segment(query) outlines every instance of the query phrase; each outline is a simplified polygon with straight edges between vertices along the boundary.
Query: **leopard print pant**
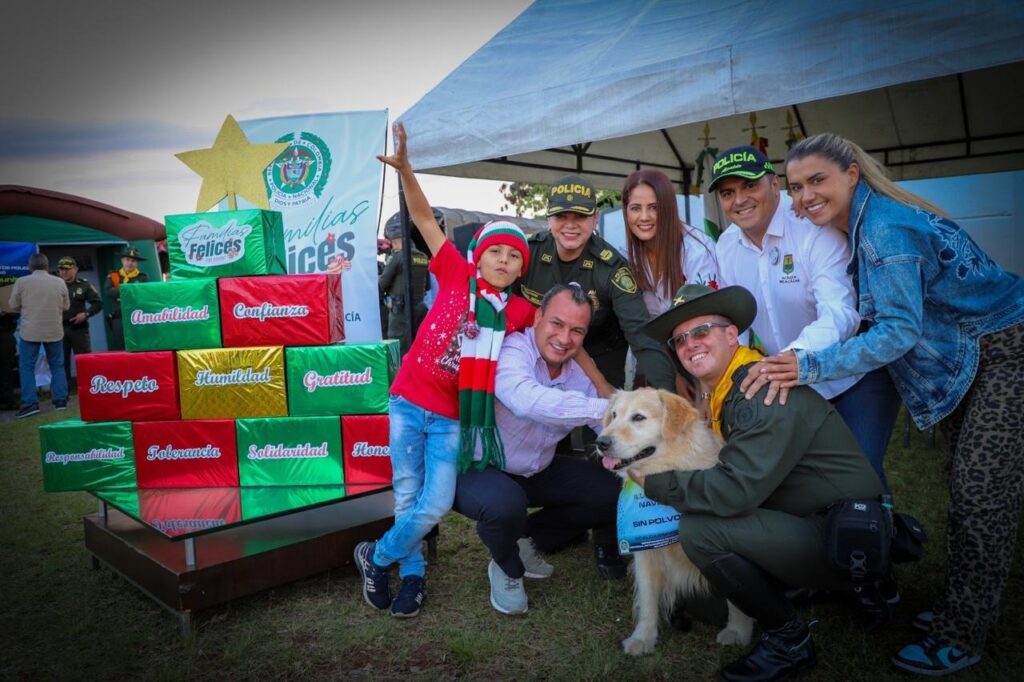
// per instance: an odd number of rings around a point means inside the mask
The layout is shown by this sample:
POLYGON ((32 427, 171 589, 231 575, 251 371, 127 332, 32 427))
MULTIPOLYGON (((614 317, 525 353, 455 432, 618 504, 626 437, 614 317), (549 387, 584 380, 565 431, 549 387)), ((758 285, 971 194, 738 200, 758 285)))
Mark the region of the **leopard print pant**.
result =
POLYGON ((951 458, 947 551, 947 572, 943 599, 936 609, 931 634, 971 653, 981 654, 989 628, 995 621, 1001 596, 1010 572, 1024 490, 1024 323, 983 337, 978 371, 970 390, 955 411, 943 424, 951 458))

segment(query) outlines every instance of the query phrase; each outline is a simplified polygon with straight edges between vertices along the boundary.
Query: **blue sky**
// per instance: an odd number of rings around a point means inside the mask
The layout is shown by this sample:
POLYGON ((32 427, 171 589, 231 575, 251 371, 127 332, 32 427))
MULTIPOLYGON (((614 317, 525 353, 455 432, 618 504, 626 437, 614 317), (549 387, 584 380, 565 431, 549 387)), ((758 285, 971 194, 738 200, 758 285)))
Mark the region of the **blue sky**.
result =
MULTIPOLYGON (((192 210, 201 181, 172 155, 177 152, 210 145, 227 113, 240 120, 290 114, 388 108, 394 119, 530 4, 528 0, 477 1, 467 0, 386 0, 351 2, 322 0, 283 3, 266 0, 89 0, 35 0, 6 7, 0 33, 0 183, 36 186, 88 197, 161 220, 166 214, 192 210)), ((501 200, 494 182, 424 177, 424 187, 434 204, 497 212, 501 200)), ((385 186, 384 218, 398 208, 391 173, 385 186)))

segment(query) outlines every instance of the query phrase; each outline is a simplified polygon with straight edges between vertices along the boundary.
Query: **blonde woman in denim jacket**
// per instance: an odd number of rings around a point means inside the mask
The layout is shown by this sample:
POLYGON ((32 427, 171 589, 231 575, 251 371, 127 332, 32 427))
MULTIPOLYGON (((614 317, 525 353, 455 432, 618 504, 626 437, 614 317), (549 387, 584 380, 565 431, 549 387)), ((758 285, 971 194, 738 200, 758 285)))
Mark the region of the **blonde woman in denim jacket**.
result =
POLYGON ((932 612, 921 613, 914 623, 929 632, 927 638, 902 648, 892 660, 897 668, 931 676, 952 673, 978 663, 1010 570, 1024 485, 1024 279, 1000 269, 978 245, 937 207, 895 185, 873 158, 845 138, 828 133, 805 139, 793 147, 787 157, 787 174, 795 208, 817 225, 832 225, 849 235, 852 256, 849 266, 859 297, 859 313, 871 326, 859 335, 820 351, 791 351, 771 357, 762 372, 763 380, 772 382, 772 390, 833 379, 886 366, 906 407, 920 429, 942 422, 951 457, 947 568, 944 594, 932 612))

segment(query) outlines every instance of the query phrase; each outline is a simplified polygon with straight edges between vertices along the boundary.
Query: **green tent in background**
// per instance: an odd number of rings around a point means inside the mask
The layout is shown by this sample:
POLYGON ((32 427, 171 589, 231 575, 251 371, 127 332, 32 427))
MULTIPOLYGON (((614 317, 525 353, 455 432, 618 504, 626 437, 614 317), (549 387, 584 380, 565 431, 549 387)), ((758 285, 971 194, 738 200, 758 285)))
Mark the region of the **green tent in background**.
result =
MULTIPOLYGON (((154 282, 162 278, 161 259, 157 244, 165 239, 165 225, 147 217, 81 197, 37 188, 12 185, 0 185, 0 242, 35 242, 39 251, 49 256, 52 271, 56 269, 57 260, 64 255, 74 256, 80 263, 80 276, 94 283, 101 291, 106 274, 120 266, 120 254, 129 246, 136 246, 146 259, 140 263, 140 268, 154 282)), ((92 318, 90 325, 93 350, 105 350, 108 327, 105 315, 92 318)), ((105 298, 104 308, 110 304, 105 298)))

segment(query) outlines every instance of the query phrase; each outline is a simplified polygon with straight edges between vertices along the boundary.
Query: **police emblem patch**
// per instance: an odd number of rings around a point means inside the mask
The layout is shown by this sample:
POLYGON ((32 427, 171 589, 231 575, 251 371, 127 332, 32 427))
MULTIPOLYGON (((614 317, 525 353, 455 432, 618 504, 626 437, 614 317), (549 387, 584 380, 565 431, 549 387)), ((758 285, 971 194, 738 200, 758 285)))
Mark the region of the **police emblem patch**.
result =
POLYGON ((317 135, 307 132, 287 134, 277 139, 278 143, 286 142, 290 145, 266 168, 265 175, 269 198, 276 207, 289 207, 301 205, 320 197, 326 184, 331 168, 332 160, 328 145, 317 135))
POLYGON ((739 401, 734 414, 733 425, 733 429, 745 430, 753 426, 755 419, 754 409, 748 400, 743 399, 739 401))
POLYGON ((632 294, 637 292, 637 285, 632 275, 627 267, 620 267, 614 274, 612 278, 612 284, 623 292, 632 294))

